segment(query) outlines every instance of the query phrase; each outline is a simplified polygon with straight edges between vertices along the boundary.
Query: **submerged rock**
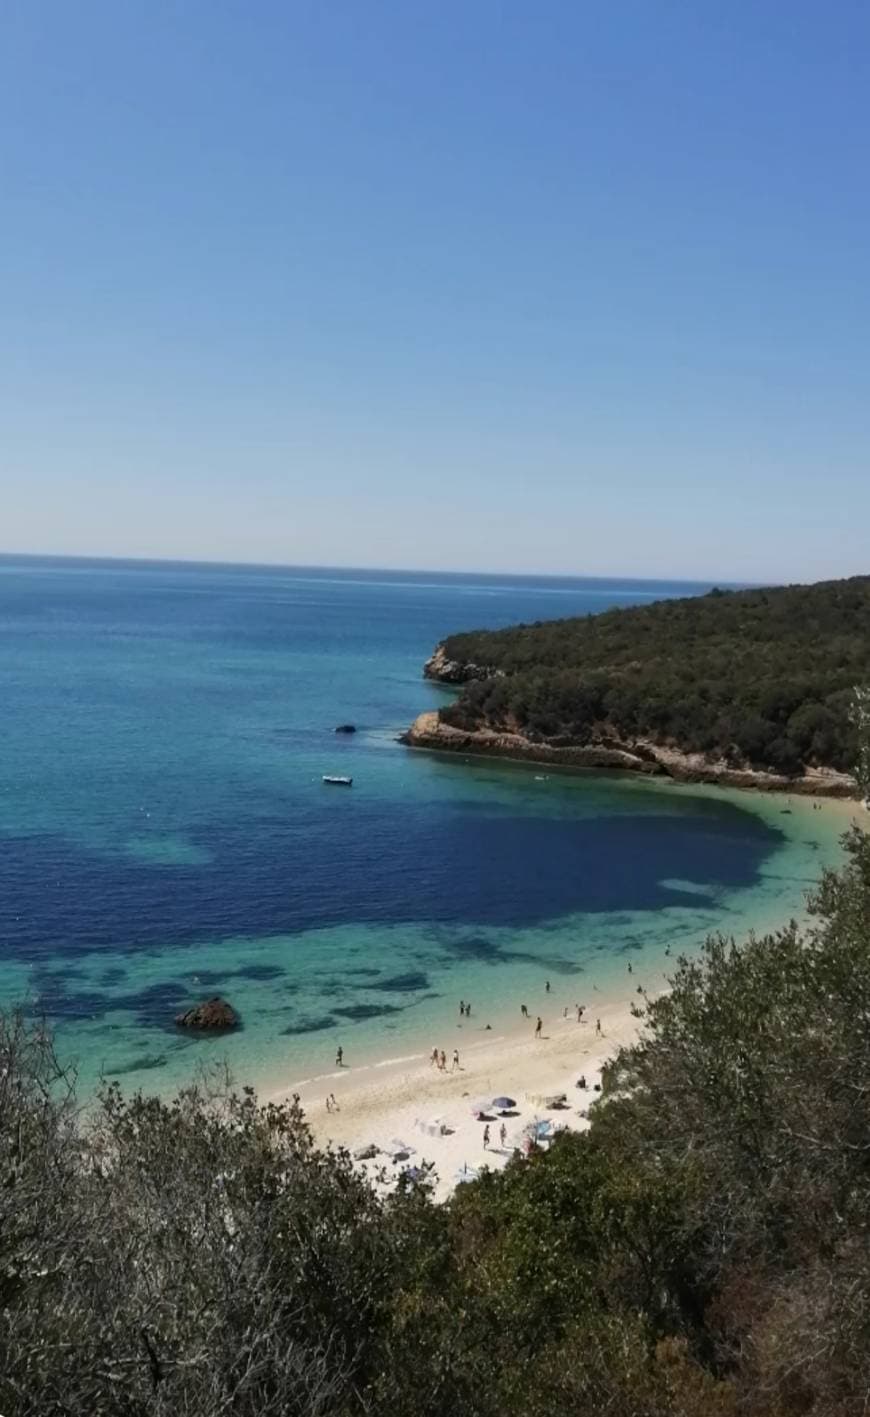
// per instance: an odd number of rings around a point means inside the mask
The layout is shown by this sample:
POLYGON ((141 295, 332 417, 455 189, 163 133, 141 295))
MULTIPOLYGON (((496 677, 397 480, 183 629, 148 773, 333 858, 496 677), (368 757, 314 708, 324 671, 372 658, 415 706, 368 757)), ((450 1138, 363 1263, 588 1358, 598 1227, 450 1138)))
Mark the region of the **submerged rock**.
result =
POLYGON ((199 1031, 214 1031, 231 1029, 238 1025, 239 1018, 236 1012, 226 1000, 216 996, 177 1015, 174 1021, 178 1027, 199 1031))
POLYGON ((357 731, 355 724, 345 723, 337 726, 334 731, 338 734, 353 734, 357 731))

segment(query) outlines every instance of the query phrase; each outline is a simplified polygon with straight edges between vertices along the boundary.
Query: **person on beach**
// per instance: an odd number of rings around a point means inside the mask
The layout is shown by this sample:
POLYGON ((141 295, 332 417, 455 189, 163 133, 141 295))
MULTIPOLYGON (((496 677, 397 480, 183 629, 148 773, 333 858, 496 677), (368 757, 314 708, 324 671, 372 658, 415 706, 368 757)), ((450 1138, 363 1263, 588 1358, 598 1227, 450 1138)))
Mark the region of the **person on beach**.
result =
POLYGON ((488 1148, 490 1140, 490 1129, 488 1124, 484 1127, 483 1138, 483 1148, 486 1149, 488 1148))
POLYGON ((343 1066, 343 1049, 340 1045, 337 1049, 336 1060, 336 1066, 340 1068, 343 1066))
POLYGON ((577 1022, 581 1024, 583 1015, 584 1009, 579 1003, 576 1007, 577 1022))
POLYGON ((630 975, 633 971, 632 965, 630 961, 628 963, 627 970, 630 975))
POLYGON ((596 1035, 602 1035, 601 1021, 600 1018, 596 1018, 596 1035))
POLYGON ((578 1089, 585 1090, 587 1086, 586 1079, 585 1075, 581 1075, 576 1085, 578 1089))
POLYGON ((441 1050, 440 1055, 439 1066, 441 1071, 446 1071, 446 1054, 444 1050, 441 1050))
POLYGON ((434 1047, 432 1051, 430 1062, 430 1066, 434 1066, 437 1068, 439 1064, 439 1051, 437 1047, 434 1047))
POLYGON ((536 1021, 535 1036, 536 1040, 542 1036, 542 1020, 540 1016, 538 1016, 536 1021))
POLYGON ((546 980, 545 985, 545 992, 549 993, 551 990, 550 980, 546 980))
POLYGON ((502 1122, 499 1135, 501 1148, 504 1148, 506 1144, 507 1132, 506 1124, 502 1122))
POLYGON ((341 1110, 333 1092, 329 1097, 329 1100, 331 1104, 331 1110, 334 1112, 341 1110))
POLYGON ((523 1003, 521 1006, 521 1015, 524 1019, 529 1017, 529 1013, 526 1005, 523 1003))
POLYGON ((329 1114, 332 1110, 331 1102, 330 1095, 327 1095, 326 1100, 326 1109, 329 1114))
POLYGON ((452 1062, 452 1067, 451 1071, 455 1071, 460 1065, 459 1051, 454 1048, 452 1062))

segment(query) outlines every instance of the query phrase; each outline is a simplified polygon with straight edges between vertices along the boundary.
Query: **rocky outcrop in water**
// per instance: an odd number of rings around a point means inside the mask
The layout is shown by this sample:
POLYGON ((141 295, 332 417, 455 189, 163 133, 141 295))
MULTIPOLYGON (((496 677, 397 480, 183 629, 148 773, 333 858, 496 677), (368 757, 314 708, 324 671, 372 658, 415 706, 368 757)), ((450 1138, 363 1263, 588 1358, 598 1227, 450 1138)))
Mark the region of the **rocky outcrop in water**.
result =
POLYGON ((175 1021, 177 1026, 188 1030, 206 1032, 226 1031, 237 1026, 239 1022, 239 1016, 230 1004, 222 998, 216 996, 177 1015, 175 1021))

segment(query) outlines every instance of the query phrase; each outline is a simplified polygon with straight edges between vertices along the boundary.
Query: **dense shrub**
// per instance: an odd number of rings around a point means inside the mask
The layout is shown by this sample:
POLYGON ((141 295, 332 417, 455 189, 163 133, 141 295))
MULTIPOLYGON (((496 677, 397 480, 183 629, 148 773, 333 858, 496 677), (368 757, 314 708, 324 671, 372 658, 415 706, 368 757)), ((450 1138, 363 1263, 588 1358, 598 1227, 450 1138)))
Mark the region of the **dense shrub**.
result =
POLYGON ((815 585, 715 593, 560 621, 452 635, 444 643, 450 660, 487 666, 495 676, 468 683, 455 703, 441 710, 445 722, 470 730, 481 725, 517 729, 536 739, 566 736, 576 743, 635 737, 795 775, 812 765, 847 770, 854 759, 855 741, 848 714, 852 687, 870 678, 870 576, 815 585))

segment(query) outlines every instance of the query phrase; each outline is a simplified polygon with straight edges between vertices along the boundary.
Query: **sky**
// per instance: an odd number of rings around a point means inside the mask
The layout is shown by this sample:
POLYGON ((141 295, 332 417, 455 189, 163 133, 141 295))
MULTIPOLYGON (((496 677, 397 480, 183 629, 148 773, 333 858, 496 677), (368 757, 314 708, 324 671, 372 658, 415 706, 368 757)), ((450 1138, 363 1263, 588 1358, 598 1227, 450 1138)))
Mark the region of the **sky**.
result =
POLYGON ((870 6, 842 0, 310 0, 5 0, 0 13, 0 551, 317 564, 741 580, 803 580, 870 570, 870 6))

